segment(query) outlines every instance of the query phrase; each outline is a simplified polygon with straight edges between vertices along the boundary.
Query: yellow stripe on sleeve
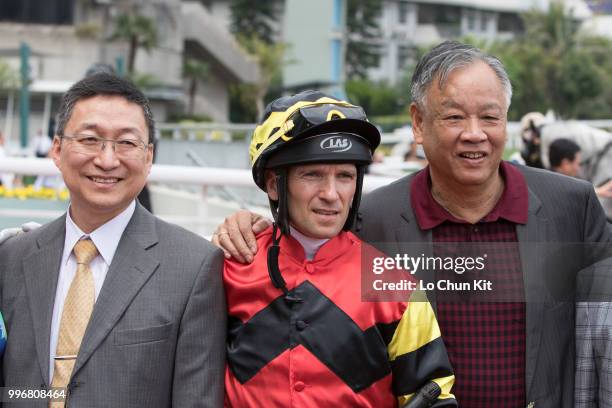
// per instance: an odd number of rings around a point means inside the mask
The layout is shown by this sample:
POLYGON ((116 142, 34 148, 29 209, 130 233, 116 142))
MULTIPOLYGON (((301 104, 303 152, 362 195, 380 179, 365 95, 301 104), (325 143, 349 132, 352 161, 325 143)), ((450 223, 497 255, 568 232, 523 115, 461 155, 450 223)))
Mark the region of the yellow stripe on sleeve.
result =
POLYGON ((392 339, 388 347, 389 356, 389 360, 393 361, 399 356, 416 350, 435 339, 441 336, 440 330, 433 310, 424 292, 420 291, 414 291, 411 295, 406 309, 396 329, 392 339))

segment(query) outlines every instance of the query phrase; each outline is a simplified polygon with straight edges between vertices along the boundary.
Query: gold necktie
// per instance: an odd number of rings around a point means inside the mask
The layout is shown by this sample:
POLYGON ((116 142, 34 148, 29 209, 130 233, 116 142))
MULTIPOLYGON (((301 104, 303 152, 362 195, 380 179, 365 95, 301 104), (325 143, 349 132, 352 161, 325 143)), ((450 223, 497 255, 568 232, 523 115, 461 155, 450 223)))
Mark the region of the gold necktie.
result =
MULTIPOLYGON (((51 387, 66 387, 69 381, 82 340, 95 303, 95 292, 93 276, 89 264, 98 255, 98 251, 91 239, 79 240, 73 249, 77 264, 77 271, 66 296, 61 318, 54 367, 54 372, 51 387)), ((49 405, 54 408, 64 408, 64 401, 49 405)))

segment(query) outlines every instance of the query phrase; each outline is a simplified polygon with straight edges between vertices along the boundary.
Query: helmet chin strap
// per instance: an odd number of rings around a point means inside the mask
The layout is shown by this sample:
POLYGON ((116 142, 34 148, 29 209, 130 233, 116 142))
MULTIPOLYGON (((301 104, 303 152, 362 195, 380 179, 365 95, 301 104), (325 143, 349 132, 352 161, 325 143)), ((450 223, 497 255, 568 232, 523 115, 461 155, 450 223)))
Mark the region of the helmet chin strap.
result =
POLYGON ((286 283, 279 269, 278 261, 280 250, 279 244, 283 233, 279 229, 276 223, 273 224, 272 241, 272 245, 268 248, 267 257, 267 262, 269 275, 272 282, 275 287, 282 290, 286 301, 292 303, 298 303, 303 301, 302 299, 294 294, 291 294, 287 288, 286 283))
POLYGON ((362 191, 363 181, 365 173, 366 167, 365 165, 357 165, 357 175, 355 192, 353 198, 350 211, 349 212, 343 228, 344 232, 350 230, 353 226, 356 220, 357 214, 359 208, 362 191))
POLYGON ((280 271, 278 260, 280 252, 280 241, 283 235, 290 236, 288 209, 288 193, 287 168, 281 168, 276 170, 276 177, 278 201, 271 201, 271 208, 275 221, 273 225, 272 240, 272 245, 268 248, 267 257, 267 263, 269 275, 272 282, 275 287, 282 290, 286 301, 293 303, 302 302, 302 299, 290 293, 287 288, 286 283, 280 271))
POLYGON ((288 212, 288 192, 287 169, 285 168, 275 169, 276 188, 278 196, 276 200, 269 199, 270 207, 275 223, 280 230, 281 234, 290 235, 288 212))

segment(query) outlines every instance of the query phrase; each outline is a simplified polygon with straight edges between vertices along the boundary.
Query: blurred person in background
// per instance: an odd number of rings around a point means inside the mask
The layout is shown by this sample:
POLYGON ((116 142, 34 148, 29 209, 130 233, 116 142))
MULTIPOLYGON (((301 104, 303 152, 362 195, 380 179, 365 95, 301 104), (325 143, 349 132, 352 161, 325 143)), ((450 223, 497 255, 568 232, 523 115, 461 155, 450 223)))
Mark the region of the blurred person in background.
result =
POLYGON ((47 158, 51 149, 52 145, 52 139, 47 134, 43 133, 42 129, 38 129, 36 136, 32 139, 32 150, 36 158, 47 158))
POLYGON ((550 169, 555 172, 563 174, 572 177, 578 177, 580 173, 580 167, 581 159, 580 146, 572 140, 562 138, 554 141, 549 148, 549 153, 550 169))
POLYGON ((605 211, 608 221, 612 223, 612 198, 608 198, 609 185, 607 184, 612 178, 612 133, 591 126, 579 121, 555 121, 549 115, 545 116, 538 112, 530 112, 521 119, 521 131, 523 146, 521 153, 526 165, 540 168, 551 169, 549 158, 549 147, 555 140, 563 138, 574 141, 580 148, 580 177, 592 183, 598 190, 598 198, 605 211))
MULTIPOLYGON (((564 138, 554 140, 550 145, 548 156, 551 170, 571 177, 580 177, 581 173, 581 149, 579 145, 572 140, 564 138)), ((599 186, 595 187, 595 191, 598 197, 603 198, 612 198, 612 179, 599 186)))
MULTIPOLYGON (((52 138, 54 137, 44 133, 40 128, 32 142, 32 150, 36 158, 48 158, 49 156, 52 145, 52 138)), ((50 176, 38 175, 33 184, 34 188, 38 190, 42 188, 60 189, 64 187, 64 184, 60 176, 50 176)))

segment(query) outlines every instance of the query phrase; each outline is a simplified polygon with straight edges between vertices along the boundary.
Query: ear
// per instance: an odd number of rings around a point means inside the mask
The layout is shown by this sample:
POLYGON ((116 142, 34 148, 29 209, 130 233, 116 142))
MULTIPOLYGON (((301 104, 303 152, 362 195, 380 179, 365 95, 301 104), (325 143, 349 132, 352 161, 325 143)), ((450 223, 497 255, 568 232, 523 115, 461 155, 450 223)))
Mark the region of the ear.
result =
POLYGON ((417 144, 422 144, 423 140, 423 113, 420 109, 416 103, 412 102, 409 107, 410 113, 412 120, 412 128, 414 139, 417 144))
POLYGON ((146 156, 145 161, 146 159, 146 170, 147 174, 149 174, 152 166, 154 154, 154 151, 155 145, 151 143, 152 144, 147 145, 147 149, 146 156))
POLYGON ((571 160, 567 158, 563 158, 561 161, 561 162, 558 167, 559 169, 563 169, 564 170, 572 167, 572 162, 571 160))
POLYGON ((61 139, 56 135, 53 140, 52 145, 50 152, 50 156, 54 162, 57 168, 61 170, 61 158, 60 160, 61 153, 61 149, 63 148, 61 139))
POLYGON ((265 170, 265 181, 266 191, 270 200, 277 201, 279 197, 277 187, 277 178, 275 173, 271 170, 265 170))

